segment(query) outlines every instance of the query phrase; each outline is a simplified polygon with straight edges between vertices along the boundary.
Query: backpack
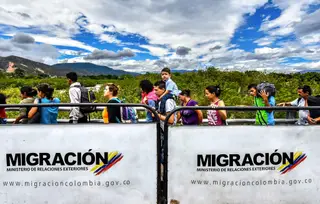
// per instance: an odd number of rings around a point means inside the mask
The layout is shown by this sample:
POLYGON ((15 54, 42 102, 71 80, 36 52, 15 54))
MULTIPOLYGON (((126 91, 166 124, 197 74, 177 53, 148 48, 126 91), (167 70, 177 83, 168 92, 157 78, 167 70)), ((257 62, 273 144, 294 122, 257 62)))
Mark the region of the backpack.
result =
POLYGON ((164 95, 161 99, 157 101, 156 106, 156 110, 158 110, 161 114, 165 115, 166 113, 166 101, 169 99, 173 99, 174 101, 174 96, 171 94, 168 94, 164 95))
MULTIPOLYGON (((137 111, 132 107, 130 107, 122 106, 121 108, 120 106, 121 118, 121 122, 124 123, 137 123, 138 121, 137 111)), ((117 98, 116 100, 120 103, 124 103, 125 100, 121 100, 117 98)))
MULTIPOLYGON (((320 95, 316 95, 318 96, 309 96, 308 99, 308 106, 320 106, 320 95)), ((311 118, 315 118, 320 117, 320 111, 319 109, 317 110, 310 110, 309 113, 310 111, 310 116, 311 118)))
MULTIPOLYGON (((87 88, 83 86, 73 86, 79 88, 81 92, 80 103, 96 103, 96 97, 93 91, 92 90, 87 88)), ((87 113, 91 113, 96 111, 96 106, 82 106, 81 108, 80 106, 80 111, 85 114, 87 113)))
POLYGON ((268 94, 269 92, 269 96, 275 96, 276 92, 276 89, 274 84, 266 82, 263 82, 257 85, 257 90, 259 94, 262 90, 265 90, 268 94))

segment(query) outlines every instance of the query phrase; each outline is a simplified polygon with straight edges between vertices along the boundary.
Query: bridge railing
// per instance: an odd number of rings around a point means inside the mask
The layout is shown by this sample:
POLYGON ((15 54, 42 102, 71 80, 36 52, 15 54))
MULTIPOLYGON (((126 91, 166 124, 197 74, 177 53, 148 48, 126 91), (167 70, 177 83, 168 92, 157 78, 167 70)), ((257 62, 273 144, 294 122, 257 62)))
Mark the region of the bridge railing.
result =
MULTIPOLYGON (((286 111, 286 118, 276 118, 275 121, 278 124, 294 124, 297 120, 295 117, 294 112, 297 111, 296 107, 285 107, 286 109, 285 110, 281 109, 276 110, 279 111, 286 111)), ((255 119, 249 118, 242 119, 244 118, 240 119, 227 119, 228 124, 232 125, 251 124, 255 122, 255 119)), ((20 107, 32 107, 35 105, 31 104, 7 104, 5 107, 6 112, 18 112, 20 107)), ((59 106, 59 112, 70 112, 72 106, 88 106, 88 105, 92 106, 92 104, 74 104, 66 103, 62 104, 62 103, 58 105, 54 105, 53 106, 59 106)), ((134 109, 138 112, 146 112, 147 110, 145 107, 137 106, 141 104, 134 104, 134 109)), ((97 106, 96 111, 98 112, 102 112, 107 104, 94 104, 97 106)), ((227 108, 233 108, 229 110, 238 111, 242 111, 246 109, 247 108, 253 108, 251 107, 231 107, 231 106, 227 108)), ((92 123, 103 123, 103 119, 99 119, 93 118, 89 121, 92 123)), ((67 123, 70 121, 67 119, 58 119, 58 123, 67 123)), ((190 107, 193 109, 197 109, 206 110, 207 105, 202 107, 205 109, 201 109, 200 106, 196 106, 198 107, 190 107)), ((143 123, 146 122, 146 119, 140 117, 138 120, 139 123, 143 123)), ((208 119, 204 117, 203 122, 204 124, 208 123, 208 119)), ((9 118, 8 121, 10 123, 16 120, 13 118, 9 118)), ((185 108, 181 106, 177 106, 178 110, 180 108, 185 108)), ((3 106, 0 103, 0 107, 3 106)), ((53 105, 52 104, 49 105, 51 106, 53 105)))

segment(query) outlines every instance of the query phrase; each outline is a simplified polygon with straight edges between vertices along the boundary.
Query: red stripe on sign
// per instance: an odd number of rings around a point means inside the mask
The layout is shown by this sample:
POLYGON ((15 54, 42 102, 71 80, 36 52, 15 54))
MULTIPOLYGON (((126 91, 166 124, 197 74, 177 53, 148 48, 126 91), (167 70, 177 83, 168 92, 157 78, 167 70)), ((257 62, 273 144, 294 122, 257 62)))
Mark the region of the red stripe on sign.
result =
POLYGON ((283 174, 284 174, 292 170, 298 165, 302 162, 308 157, 306 156, 303 158, 291 167, 282 173, 283 174))
POLYGON ((104 169, 97 174, 95 175, 97 176, 106 171, 109 169, 123 158, 123 156, 120 157, 109 165, 104 169))

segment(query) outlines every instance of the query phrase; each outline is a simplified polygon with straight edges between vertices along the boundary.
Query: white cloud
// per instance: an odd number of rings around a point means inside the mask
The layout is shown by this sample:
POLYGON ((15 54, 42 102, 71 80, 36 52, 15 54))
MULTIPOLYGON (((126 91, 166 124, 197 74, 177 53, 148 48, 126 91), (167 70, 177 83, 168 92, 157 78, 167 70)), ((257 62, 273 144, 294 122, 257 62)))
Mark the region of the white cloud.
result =
POLYGON ((63 54, 63 55, 78 56, 85 56, 89 54, 88 52, 77 51, 75 50, 62 49, 58 51, 60 52, 59 53, 63 54))
POLYGON ((297 24, 295 27, 295 32, 297 36, 298 37, 299 37, 303 44, 319 43, 320 41, 320 20, 319 22, 320 14, 320 9, 313 13, 305 16, 301 23, 297 24))
MULTIPOLYGON (((31 43, 25 44, 23 40, 17 41, 5 39, 0 39, 0 55, 3 56, 15 55, 21 57, 27 58, 33 60, 45 63, 50 64, 54 63, 59 56, 60 55, 57 49, 54 47, 50 45, 46 44, 41 44, 31 43)), ((27 36, 30 38, 31 40, 31 36, 27 36)), ((25 37, 28 35, 24 35, 25 37)))
POLYGON ((257 44, 260 46, 264 46, 272 44, 275 39, 276 38, 270 37, 265 37, 258 39, 253 42, 257 44))
POLYGON ((0 3, 0 24, 9 25, 28 28, 29 27, 38 27, 42 30, 48 32, 52 35, 56 35, 63 38, 69 37, 77 33, 79 28, 77 24, 75 23, 80 14, 79 12, 75 10, 70 7, 68 8, 63 2, 51 1, 52 2, 37 0, 27 2, 22 0, 14 0, 12 1, 5 1, 0 3))
POLYGON ((217 1, 213 4, 211 0, 192 1, 180 0, 169 0, 160 2, 145 0, 132 2, 128 1, 94 0, 89 2, 85 0, 72 0, 59 2, 35 0, 31 2, 21 0, 2 2, 0 6, 13 13, 6 13, 1 16, 0 23, 17 26, 38 26, 44 30, 48 30, 52 33, 58 34, 58 37, 64 37, 77 32, 79 29, 78 24, 75 23, 81 14, 87 15, 88 24, 86 28, 96 34, 102 34, 103 30, 101 25, 111 25, 105 30, 112 31, 137 33, 150 39, 150 44, 166 44, 175 49, 179 46, 184 46, 192 48, 197 44, 207 40, 222 40, 227 44, 237 27, 243 23, 243 14, 248 13, 254 13, 256 8, 263 5, 268 0, 259 0, 237 1, 233 0, 217 1), (31 17, 23 21, 17 12, 26 13, 31 17), (56 33, 54 28, 61 28, 56 33), (220 19, 218 20, 208 20, 210 19, 220 19))
MULTIPOLYGON (((95 50, 96 48, 93 47, 85 44, 83 43, 82 42, 67 38, 49 37, 49 36, 34 34, 27 34, 34 38, 36 42, 44 43, 52 45, 63 46, 75 47, 91 51, 95 50)), ((5 35, 9 36, 13 36, 16 34, 5 34, 5 35)))
POLYGON ((136 49, 129 48, 127 47, 122 48, 125 49, 130 49, 132 52, 137 53, 150 53, 148 51, 144 51, 136 49))
POLYGON ((165 48, 160 47, 151 45, 140 45, 141 48, 144 48, 150 51, 151 54, 155 56, 163 56, 169 54, 169 50, 165 48))
POLYGON ((102 34, 101 36, 100 34, 100 40, 106 42, 110 43, 114 43, 119 44, 121 41, 115 38, 117 37, 110 35, 106 34, 102 34))
POLYGON ((253 51, 257 54, 273 54, 280 53, 282 49, 280 48, 274 48, 264 47, 262 48, 257 48, 253 51))
POLYGON ((100 34, 104 33, 105 29, 100 25, 96 24, 89 24, 85 26, 89 31, 95 34, 100 34))
MULTIPOLYGON (((253 14, 257 8, 265 4, 268 0, 250 0, 246 1, 228 0, 223 1, 201 0, 190 1, 184 0, 174 0, 152 1, 148 0, 134 1, 88 0, 50 1, 33 0, 33 1, 14 0, 0 2, 0 24, 26 28, 33 28, 43 34, 32 35, 35 41, 48 44, 81 48, 91 52, 97 48, 91 45, 71 39, 74 35, 80 32, 80 25, 91 33, 99 40, 128 47, 128 43, 123 43, 113 35, 108 34, 105 32, 116 32, 123 35, 130 33, 138 34, 148 39, 150 45, 141 45, 140 47, 148 50, 151 54, 160 58, 159 60, 147 60, 143 61, 129 60, 103 60, 98 63, 108 63, 120 69, 156 70, 160 68, 159 64, 165 64, 174 68, 193 69, 211 60, 215 65, 223 68, 252 69, 270 69, 280 70, 280 68, 291 69, 291 67, 280 65, 279 61, 286 57, 298 56, 313 60, 319 60, 319 46, 309 47, 319 42, 319 33, 316 29, 319 22, 319 10, 312 14, 307 14, 306 10, 308 5, 320 0, 273 0, 274 4, 281 9, 281 17, 271 20, 269 16, 265 16, 260 29, 269 35, 254 42, 261 46, 270 46, 256 49, 254 53, 246 52, 229 43, 236 29, 241 25, 245 24, 243 16, 247 13, 253 14), (282 43, 280 48, 271 48, 272 42, 279 37, 295 33, 300 40, 294 43, 298 45, 282 43), (175 53, 178 47, 191 48, 187 55, 179 56, 175 53), (83 15, 87 16, 79 19, 83 15)), ((136 53, 144 53, 148 52, 135 49, 130 50, 136 53)), ((60 51, 60 53, 68 54, 75 54, 71 51, 60 51)), ((7 45, 3 42, 0 49, 8 49, 7 45)), ((13 33, 12 27, 7 30, 0 31, 13 33)), ((70 60, 83 60, 82 56, 70 60)))
POLYGON ((307 69, 308 70, 315 69, 319 70, 320 68, 320 61, 315 61, 317 62, 310 62, 298 63, 291 65, 297 70, 303 70, 307 69))
POLYGON ((307 9, 310 4, 315 3, 319 0, 298 0, 300 1, 294 0, 275 0, 274 3, 282 10, 281 14, 278 18, 271 20, 268 19, 263 22, 261 26, 260 31, 263 31, 268 32, 273 36, 285 36, 294 33, 296 25, 302 22, 304 18, 308 15, 307 13, 307 9))
POLYGON ((300 38, 303 44, 307 44, 318 43, 320 42, 320 33, 316 34, 312 34, 304 36, 300 38))

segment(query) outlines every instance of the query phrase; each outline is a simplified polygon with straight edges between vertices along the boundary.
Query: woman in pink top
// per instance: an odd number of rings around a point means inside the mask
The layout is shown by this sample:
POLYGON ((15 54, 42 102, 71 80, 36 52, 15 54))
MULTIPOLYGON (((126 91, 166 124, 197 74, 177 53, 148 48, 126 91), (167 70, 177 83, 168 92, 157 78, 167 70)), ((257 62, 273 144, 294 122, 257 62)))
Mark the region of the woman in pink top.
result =
MULTIPOLYGON (((140 87, 142 92, 141 95, 142 96, 141 103, 147 105, 152 108, 155 109, 158 98, 155 93, 153 86, 153 84, 148 80, 142 80, 140 83, 140 87)), ((152 113, 153 112, 147 111, 146 123, 147 122, 155 122, 155 119, 152 113)))
MULTIPOLYGON (((207 111, 208 125, 214 126, 217 126, 226 125, 227 114, 226 110, 209 110, 207 111)), ((223 101, 219 99, 219 97, 221 93, 221 88, 218 86, 207 86, 205 90, 205 94, 208 99, 210 102, 210 106, 213 107, 224 107, 225 105, 223 101)))

